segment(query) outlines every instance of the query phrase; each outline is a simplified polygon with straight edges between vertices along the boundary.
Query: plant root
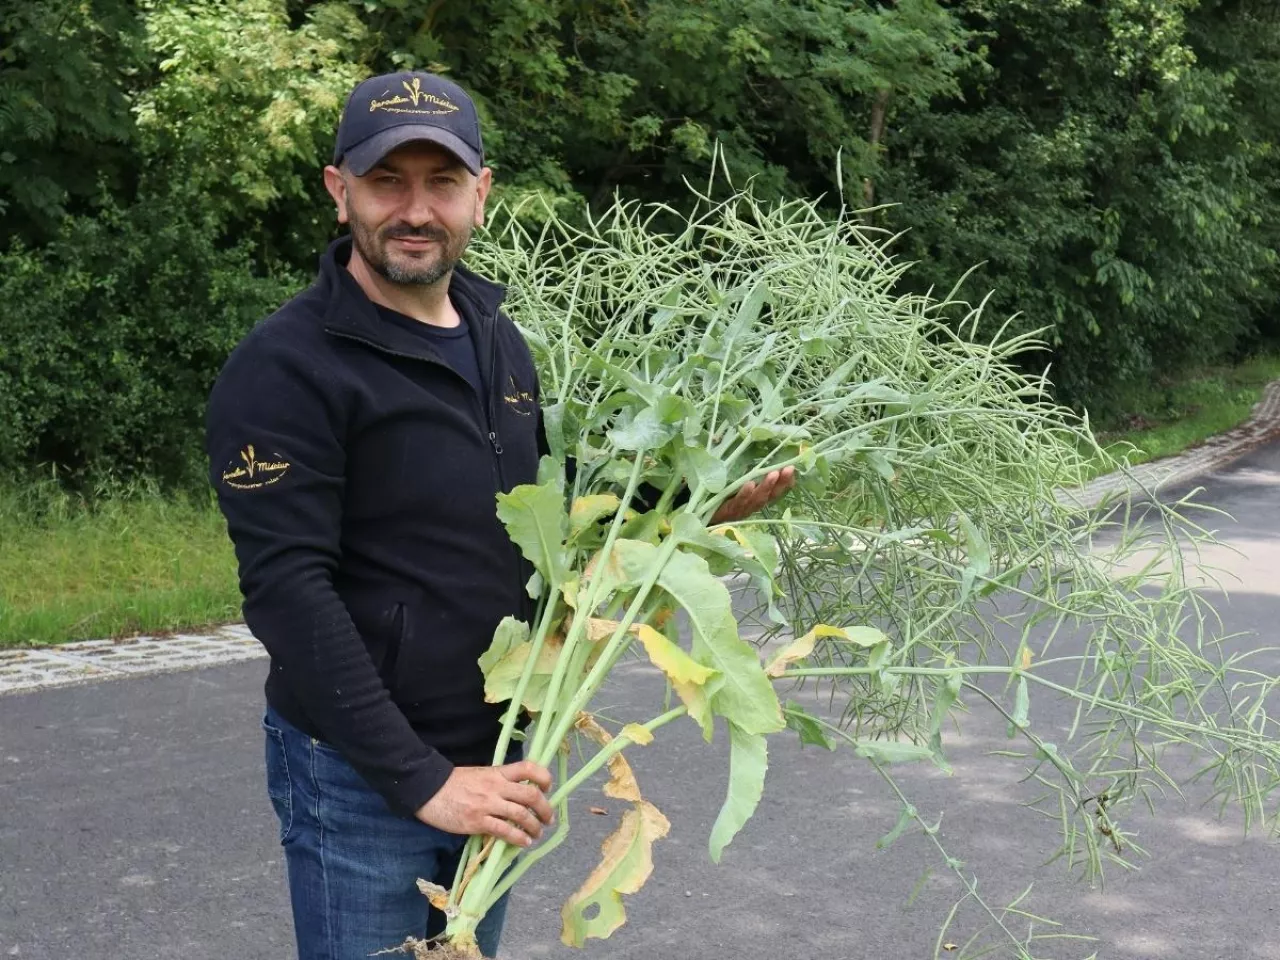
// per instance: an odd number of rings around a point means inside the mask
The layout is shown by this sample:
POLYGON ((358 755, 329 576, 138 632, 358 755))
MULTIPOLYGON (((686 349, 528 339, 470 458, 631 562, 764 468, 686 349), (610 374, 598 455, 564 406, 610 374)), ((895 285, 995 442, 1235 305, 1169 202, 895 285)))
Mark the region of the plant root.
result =
POLYGON ((410 939, 406 941, 401 950, 412 955, 415 960, 482 960, 482 954, 477 950, 467 950, 446 942, 437 940, 431 941, 410 939))

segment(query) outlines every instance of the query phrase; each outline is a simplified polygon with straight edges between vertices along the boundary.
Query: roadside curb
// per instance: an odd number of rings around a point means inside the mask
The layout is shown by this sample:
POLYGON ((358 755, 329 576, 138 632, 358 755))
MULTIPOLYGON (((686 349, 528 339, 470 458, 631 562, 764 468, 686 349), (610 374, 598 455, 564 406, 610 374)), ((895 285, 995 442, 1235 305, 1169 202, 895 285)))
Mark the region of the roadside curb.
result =
POLYGON ((1087 508, 1096 507, 1107 500, 1119 501, 1151 498, 1159 493, 1187 483, 1207 473, 1225 466, 1258 446, 1280 437, 1280 379, 1267 385, 1260 400, 1254 407, 1249 419, 1235 428, 1207 439, 1198 445, 1176 455, 1152 461, 1102 476, 1078 489, 1061 491, 1061 500, 1087 508))
POLYGON ((210 634, 181 634, 164 637, 135 637, 77 642, 47 647, 0 650, 0 694, 17 693, 148 674, 155 674, 264 658, 267 652, 243 623, 218 628, 210 634))
MULTIPOLYGON (((265 650, 243 623, 221 627, 209 634, 183 634, 165 637, 135 637, 116 640, 94 640, 47 647, 0 650, 0 696, 140 675, 162 673, 266 658, 265 650)), ((1260 445, 1280 437, 1280 379, 1268 385, 1248 421, 1183 453, 1105 475, 1078 489, 1060 491, 1060 500, 1089 510, 1105 502, 1147 499, 1226 465, 1260 445)))

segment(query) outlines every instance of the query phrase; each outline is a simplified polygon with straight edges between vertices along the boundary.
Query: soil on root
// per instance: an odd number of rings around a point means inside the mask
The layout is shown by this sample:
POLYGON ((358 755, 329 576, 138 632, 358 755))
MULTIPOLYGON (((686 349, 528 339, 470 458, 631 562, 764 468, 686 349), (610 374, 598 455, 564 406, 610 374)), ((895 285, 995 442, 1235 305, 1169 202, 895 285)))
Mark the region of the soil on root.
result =
POLYGON ((465 951, 451 944, 438 941, 433 942, 419 940, 406 942, 404 949, 416 960, 482 960, 482 955, 477 951, 465 951))

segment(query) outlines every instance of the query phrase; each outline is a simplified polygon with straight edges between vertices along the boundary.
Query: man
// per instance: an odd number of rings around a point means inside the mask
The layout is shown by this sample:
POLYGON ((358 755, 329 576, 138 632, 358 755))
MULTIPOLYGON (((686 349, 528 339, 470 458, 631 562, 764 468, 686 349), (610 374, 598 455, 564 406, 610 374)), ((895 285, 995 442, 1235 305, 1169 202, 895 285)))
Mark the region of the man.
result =
MULTIPOLYGON (((207 443, 213 481, 237 551, 246 622, 271 655, 265 721, 268 794, 280 819, 300 960, 351 960, 442 931, 445 921, 415 889, 418 877, 451 886, 467 834, 486 834, 527 847, 552 820, 549 771, 519 757, 518 743, 501 766, 490 766, 504 707, 485 703, 478 661, 503 616, 531 617, 526 566, 496 516, 495 494, 535 480, 541 445, 537 383, 532 357, 516 328, 500 309, 504 290, 458 264, 474 229, 482 225, 490 184, 475 106, 460 86, 436 76, 414 72, 375 77, 358 84, 347 102, 324 182, 350 235, 334 242, 321 259, 317 282, 251 331, 230 357, 209 399, 207 443)), ((792 485, 789 472, 742 491, 716 518, 736 518, 754 511, 792 485)), ((505 909, 500 902, 476 931, 483 954, 495 957, 505 909)))

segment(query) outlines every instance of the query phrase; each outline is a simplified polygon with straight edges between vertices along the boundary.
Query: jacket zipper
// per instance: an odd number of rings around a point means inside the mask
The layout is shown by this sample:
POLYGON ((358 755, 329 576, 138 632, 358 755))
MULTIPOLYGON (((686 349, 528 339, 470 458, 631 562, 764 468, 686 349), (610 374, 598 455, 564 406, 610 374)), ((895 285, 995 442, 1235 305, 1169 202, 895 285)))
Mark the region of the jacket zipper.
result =
POLYGON ((494 451, 497 461, 500 485, 505 489, 505 479, 502 474, 501 457, 503 450, 500 439, 494 428, 497 422, 495 404, 495 397, 498 387, 496 383, 497 331, 497 310, 489 317, 489 327, 491 339, 490 349, 488 387, 488 411, 489 439, 494 451))

